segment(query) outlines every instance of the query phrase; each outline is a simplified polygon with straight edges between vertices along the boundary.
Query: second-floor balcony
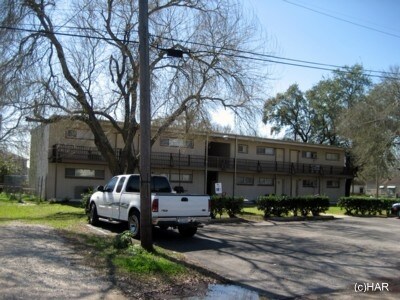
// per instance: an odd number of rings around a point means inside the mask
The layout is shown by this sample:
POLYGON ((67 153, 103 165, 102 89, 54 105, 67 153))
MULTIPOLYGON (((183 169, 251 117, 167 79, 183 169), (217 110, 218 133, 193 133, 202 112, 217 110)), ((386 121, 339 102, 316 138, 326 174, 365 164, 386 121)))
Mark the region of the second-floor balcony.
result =
MULTIPOLYGON (((54 163, 58 162, 59 163, 63 162, 64 163, 70 163, 77 162, 82 163, 84 162, 98 164, 106 164, 106 162, 99 151, 94 147, 82 146, 63 144, 54 144, 49 152, 49 161, 54 163)), ((120 154, 121 149, 118 148, 114 150, 117 154, 118 159, 120 154)))
MULTIPOLYGON (((191 155, 176 153, 152 152, 151 159, 151 168, 174 169, 179 169, 208 170, 232 172, 267 173, 286 175, 291 175, 300 174, 322 176, 326 175, 337 176, 352 176, 352 170, 341 166, 317 164, 310 164, 294 162, 275 161, 242 159, 214 156, 191 155)), ((61 144, 54 144, 49 153, 49 161, 55 163, 79 163, 106 164, 106 162, 96 148, 61 144)), ((118 158, 122 149, 116 148, 117 158, 118 158)))

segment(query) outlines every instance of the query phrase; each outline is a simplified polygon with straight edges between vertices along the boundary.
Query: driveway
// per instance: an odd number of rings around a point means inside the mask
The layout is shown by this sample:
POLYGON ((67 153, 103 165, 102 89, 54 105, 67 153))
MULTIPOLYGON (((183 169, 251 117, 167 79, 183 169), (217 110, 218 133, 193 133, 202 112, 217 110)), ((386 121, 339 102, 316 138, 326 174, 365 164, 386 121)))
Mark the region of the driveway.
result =
POLYGON ((111 300, 116 299, 120 300, 125 298, 121 292, 116 289, 110 278, 83 264, 83 257, 73 249, 60 237, 54 234, 54 230, 41 226, 14 223, 9 225, 0 226, 0 299, 91 299, 95 300, 100 299, 111 300))
POLYGON ((213 224, 200 229, 193 240, 184 240, 171 231, 165 234, 158 233, 155 237, 155 243, 165 248, 183 253, 191 260, 245 287, 256 290, 262 295, 272 299, 296 298, 303 299, 400 299, 400 220, 393 218, 362 218, 344 217, 339 219, 329 221, 244 223, 238 224, 213 224))

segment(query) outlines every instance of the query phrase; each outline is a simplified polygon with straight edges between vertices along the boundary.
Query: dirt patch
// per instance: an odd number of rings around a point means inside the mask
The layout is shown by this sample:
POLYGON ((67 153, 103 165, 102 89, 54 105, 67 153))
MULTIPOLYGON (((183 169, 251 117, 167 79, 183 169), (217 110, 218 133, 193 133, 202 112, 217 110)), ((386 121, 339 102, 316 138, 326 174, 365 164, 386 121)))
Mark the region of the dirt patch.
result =
MULTIPOLYGON (((179 259, 179 262, 189 268, 190 273, 180 277, 174 277, 173 280, 157 276, 151 277, 147 276, 143 278, 129 274, 117 271, 111 262, 107 257, 101 255, 96 248, 88 246, 84 235, 73 235, 69 232, 59 232, 68 242, 68 245, 74 248, 76 252, 81 253, 84 257, 84 263, 93 268, 99 273, 108 275, 109 280, 128 298, 133 299, 171 299, 197 297, 201 297, 206 295, 209 284, 221 283, 226 281, 218 275, 190 263, 183 257, 179 259)), ((94 234, 90 229, 86 232, 94 234)), ((178 261, 177 257, 172 259, 178 261)))

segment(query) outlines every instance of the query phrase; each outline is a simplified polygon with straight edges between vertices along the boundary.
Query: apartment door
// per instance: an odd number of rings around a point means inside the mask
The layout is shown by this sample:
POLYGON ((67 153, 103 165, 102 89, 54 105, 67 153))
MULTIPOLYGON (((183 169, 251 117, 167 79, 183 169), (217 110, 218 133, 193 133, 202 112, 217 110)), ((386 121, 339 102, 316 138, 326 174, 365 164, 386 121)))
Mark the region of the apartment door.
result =
POLYGON ((214 195, 215 193, 215 183, 219 182, 218 181, 218 172, 216 171, 208 171, 207 174, 207 194, 210 195, 214 195))
POLYGON ((276 179, 276 189, 275 194, 277 195, 281 195, 285 194, 283 189, 284 185, 284 179, 279 177, 277 178, 276 179))
POLYGON ((285 161, 284 160, 284 149, 276 149, 276 161, 281 162, 285 161))

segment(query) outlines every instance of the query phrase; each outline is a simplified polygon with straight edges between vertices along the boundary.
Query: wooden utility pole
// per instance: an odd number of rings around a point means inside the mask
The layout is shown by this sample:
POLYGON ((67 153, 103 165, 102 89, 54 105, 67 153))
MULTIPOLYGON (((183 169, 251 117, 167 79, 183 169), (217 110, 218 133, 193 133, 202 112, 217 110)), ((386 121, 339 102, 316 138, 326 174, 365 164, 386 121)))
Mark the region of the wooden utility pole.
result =
POLYGON ((140 232, 141 246, 148 251, 153 251, 151 207, 151 189, 150 185, 151 177, 151 146, 150 142, 151 136, 150 92, 150 80, 149 61, 148 16, 148 0, 139 0, 139 54, 140 84, 140 168, 141 188, 140 193, 141 199, 140 232))

